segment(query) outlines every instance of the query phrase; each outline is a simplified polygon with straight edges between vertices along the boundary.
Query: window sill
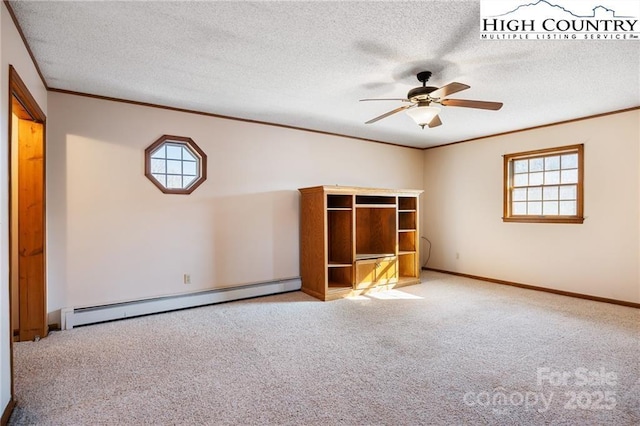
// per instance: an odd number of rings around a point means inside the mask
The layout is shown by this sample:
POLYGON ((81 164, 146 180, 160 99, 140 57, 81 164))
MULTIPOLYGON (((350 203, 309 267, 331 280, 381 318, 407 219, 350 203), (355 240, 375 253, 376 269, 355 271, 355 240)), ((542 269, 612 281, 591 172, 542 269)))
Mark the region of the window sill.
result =
POLYGON ((578 224, 582 224, 584 221, 584 217, 568 216, 556 216, 552 217, 546 216, 514 216, 510 217, 502 217, 503 222, 530 223, 545 223, 578 224))

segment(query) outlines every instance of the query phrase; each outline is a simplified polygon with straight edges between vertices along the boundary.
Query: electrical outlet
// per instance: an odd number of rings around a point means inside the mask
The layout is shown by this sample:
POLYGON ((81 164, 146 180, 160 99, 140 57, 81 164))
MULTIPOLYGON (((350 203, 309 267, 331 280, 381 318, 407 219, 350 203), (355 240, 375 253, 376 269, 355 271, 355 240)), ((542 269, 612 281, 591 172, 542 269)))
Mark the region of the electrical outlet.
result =
POLYGON ((459 252, 456 252, 456 259, 457 261, 460 257, 460 256, 459 252))
POLYGON ((191 278, 190 274, 184 274, 183 279, 184 284, 191 284, 191 278))

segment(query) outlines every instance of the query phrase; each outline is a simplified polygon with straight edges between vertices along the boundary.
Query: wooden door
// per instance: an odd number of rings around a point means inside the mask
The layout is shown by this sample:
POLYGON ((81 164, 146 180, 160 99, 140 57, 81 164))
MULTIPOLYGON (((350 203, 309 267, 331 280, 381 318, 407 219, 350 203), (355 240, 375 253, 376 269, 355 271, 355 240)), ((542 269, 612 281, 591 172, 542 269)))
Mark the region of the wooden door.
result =
POLYGON ((45 261, 44 178, 44 143, 43 124, 24 119, 18 119, 18 132, 17 187, 18 208, 17 213, 17 236, 19 315, 19 340, 33 340, 47 335, 45 261))

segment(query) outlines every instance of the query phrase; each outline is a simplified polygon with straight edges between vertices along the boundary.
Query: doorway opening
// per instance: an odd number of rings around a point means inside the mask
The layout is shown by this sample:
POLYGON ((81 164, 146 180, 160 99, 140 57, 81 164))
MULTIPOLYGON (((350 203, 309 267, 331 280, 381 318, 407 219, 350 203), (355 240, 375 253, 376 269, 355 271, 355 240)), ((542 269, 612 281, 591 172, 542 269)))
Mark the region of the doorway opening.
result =
POLYGON ((45 239, 46 234, 45 223, 45 131, 46 117, 13 67, 10 65, 9 76, 10 96, 9 137, 9 236, 10 304, 11 326, 14 341, 38 340, 48 334, 46 294, 45 239))

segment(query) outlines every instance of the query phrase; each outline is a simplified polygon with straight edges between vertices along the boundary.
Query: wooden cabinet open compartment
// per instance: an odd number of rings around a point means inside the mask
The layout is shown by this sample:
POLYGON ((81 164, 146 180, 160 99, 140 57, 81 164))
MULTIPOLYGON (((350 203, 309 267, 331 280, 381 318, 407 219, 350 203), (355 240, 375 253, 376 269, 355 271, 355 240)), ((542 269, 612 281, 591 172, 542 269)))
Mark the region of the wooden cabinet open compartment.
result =
POLYGON ((327 209, 331 210, 332 209, 341 209, 350 210, 353 206, 353 196, 351 195, 327 194, 327 209))
POLYGON ((349 289, 352 287, 353 277, 353 270, 352 265, 346 266, 328 265, 328 280, 327 285, 329 289, 342 289, 346 288, 349 289))
POLYGON ((396 209, 387 207, 366 207, 358 206, 356 209, 356 256, 382 257, 395 254, 397 241, 396 222, 396 209))
POLYGON ((420 271, 418 263, 417 253, 403 253, 398 256, 398 275, 399 279, 406 278, 414 278, 419 275, 420 271))
POLYGON ((353 260, 352 225, 353 223, 351 211, 333 211, 329 210, 327 213, 327 236, 328 264, 352 264, 353 260))
POLYGON ((299 189, 301 196, 301 248, 300 263, 303 291, 322 300, 329 300, 416 283, 420 282, 418 235, 418 198, 422 191, 416 190, 400 190, 331 186, 318 186, 299 189))
POLYGON ((399 230, 416 230, 416 211, 410 212, 405 211, 403 212, 399 212, 398 214, 399 230))
POLYGON ((403 232, 399 230, 398 237, 398 244, 399 254, 406 252, 416 252, 416 235, 415 231, 403 232))
POLYGON ((417 209, 417 197, 405 197, 399 196, 398 199, 398 210, 401 211, 416 211, 417 209))
POLYGON ((356 205, 369 206, 382 205, 386 205, 388 206, 396 204, 396 196, 364 195, 356 195, 356 205))
POLYGON ((327 287, 330 292, 333 289, 351 289, 353 280, 353 228, 352 209, 346 206, 351 203, 351 197, 338 196, 333 198, 333 200, 327 199, 327 205, 333 204, 341 207, 327 208, 327 278, 327 287), (340 198, 349 198, 349 203, 344 199, 340 198))
POLYGON ((420 271, 419 262, 419 255, 418 214, 418 197, 398 197, 398 275, 400 280, 408 278, 410 279, 419 275, 420 271))

